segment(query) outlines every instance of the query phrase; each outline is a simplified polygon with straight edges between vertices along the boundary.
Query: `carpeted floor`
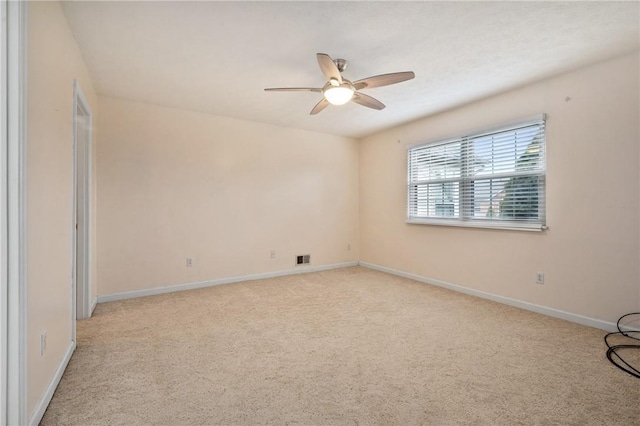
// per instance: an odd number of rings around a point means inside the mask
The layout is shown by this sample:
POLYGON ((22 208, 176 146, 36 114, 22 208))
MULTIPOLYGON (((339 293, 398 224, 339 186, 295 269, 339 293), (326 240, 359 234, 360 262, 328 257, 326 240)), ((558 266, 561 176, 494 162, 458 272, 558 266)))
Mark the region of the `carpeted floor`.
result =
POLYGON ((98 305, 93 318, 78 323, 78 347, 42 421, 43 425, 214 425, 368 425, 463 424, 486 425, 640 425, 640 381, 612 366, 605 358, 604 332, 360 267, 335 270, 240 283, 98 305))

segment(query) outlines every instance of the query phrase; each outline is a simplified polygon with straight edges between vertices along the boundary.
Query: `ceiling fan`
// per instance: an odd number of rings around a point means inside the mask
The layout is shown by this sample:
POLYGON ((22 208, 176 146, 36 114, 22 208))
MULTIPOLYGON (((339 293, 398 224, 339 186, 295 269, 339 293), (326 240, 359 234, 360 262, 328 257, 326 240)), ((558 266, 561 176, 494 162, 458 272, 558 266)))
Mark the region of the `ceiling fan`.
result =
POLYGON ((317 114, 326 108, 329 104, 338 105, 343 105, 350 101, 377 110, 381 110, 386 107, 383 103, 372 97, 360 92, 360 90, 394 84, 415 78, 415 75, 413 71, 391 73, 374 76, 352 82, 342 77, 341 73, 346 69, 348 62, 343 59, 339 59, 333 60, 329 55, 322 53, 317 53, 317 60, 324 75, 329 81, 321 88, 296 87, 294 88, 266 88, 265 91, 306 91, 322 93, 324 98, 311 110, 310 114, 313 115, 317 114))

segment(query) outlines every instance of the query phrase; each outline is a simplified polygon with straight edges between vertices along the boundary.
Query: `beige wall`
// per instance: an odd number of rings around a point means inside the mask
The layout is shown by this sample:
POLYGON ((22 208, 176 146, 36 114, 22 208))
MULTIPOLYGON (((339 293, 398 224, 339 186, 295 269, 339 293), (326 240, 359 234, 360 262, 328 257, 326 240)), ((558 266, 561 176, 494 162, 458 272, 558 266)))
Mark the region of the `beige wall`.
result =
POLYGON ((639 57, 634 54, 543 81, 365 138, 360 145, 360 260, 487 292, 602 320, 615 321, 620 315, 640 309, 638 260, 639 256, 639 57), (406 224, 406 146, 456 135, 464 131, 482 129, 544 112, 548 114, 547 129, 547 215, 549 230, 540 233, 443 227, 406 224), (545 285, 535 285, 535 274, 539 271, 545 273, 545 285))
MULTIPOLYGON (((27 92, 28 96, 27 163, 27 269, 28 309, 27 328, 28 412, 31 417, 71 343, 72 293, 71 285, 73 189, 72 185, 73 137, 72 119, 74 79, 77 79, 96 118, 97 101, 90 79, 58 2, 28 2, 28 75, 27 92), (47 348, 44 356, 40 357, 40 332, 47 330, 47 348)), ((96 279, 94 274, 93 283, 95 289, 96 279)), ((95 266, 95 257, 91 260, 95 266)))
POLYGON ((252 274, 294 269, 294 255, 311 253, 313 266, 358 260, 358 143, 353 139, 250 122, 114 99, 100 97, 100 144, 98 150, 98 238, 98 270, 99 294, 103 295, 252 274), (194 258, 194 267, 186 268, 186 257, 194 258), (276 250, 276 259, 270 259, 270 250, 276 250))

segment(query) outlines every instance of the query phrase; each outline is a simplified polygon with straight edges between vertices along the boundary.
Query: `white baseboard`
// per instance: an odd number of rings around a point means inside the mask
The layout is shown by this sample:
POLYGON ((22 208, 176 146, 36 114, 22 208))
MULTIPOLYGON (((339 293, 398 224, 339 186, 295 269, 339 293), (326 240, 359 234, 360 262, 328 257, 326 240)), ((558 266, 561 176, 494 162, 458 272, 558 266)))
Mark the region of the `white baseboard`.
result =
POLYGON ((556 309, 490 293, 426 277, 419 275, 382 266, 366 262, 360 261, 358 265, 371 269, 407 278, 424 283, 440 287, 505 304, 538 313, 583 325, 600 329, 611 332, 617 330, 616 324, 609 322, 580 315, 556 309))
MULTIPOLYGON (((617 331, 616 323, 592 318, 532 303, 490 293, 443 281, 362 261, 351 261, 342 263, 300 268, 212 280, 139 290, 103 295, 96 298, 97 303, 102 303, 120 300, 188 290, 233 283, 247 281, 328 270, 360 265, 367 268, 411 279, 428 284, 445 288, 462 293, 494 301, 538 313, 583 325, 609 331, 617 331)), ((96 307, 94 302, 92 310, 96 307)))
POLYGON ((347 267, 358 266, 358 261, 347 262, 318 266, 310 266, 298 267, 294 269, 232 277, 205 281, 160 287, 142 290, 137 290, 98 296, 97 302, 102 303, 140 297, 201 288, 232 283, 262 279, 291 275, 322 271, 347 267))
POLYGON ((97 305, 98 301, 98 297, 96 296, 93 301, 90 310, 90 316, 92 315, 97 305))
POLYGON ((28 423, 31 426, 37 426, 40 422, 53 396, 55 391, 72 356, 76 346, 75 342, 72 341, 69 346, 44 394, 38 403, 28 423))

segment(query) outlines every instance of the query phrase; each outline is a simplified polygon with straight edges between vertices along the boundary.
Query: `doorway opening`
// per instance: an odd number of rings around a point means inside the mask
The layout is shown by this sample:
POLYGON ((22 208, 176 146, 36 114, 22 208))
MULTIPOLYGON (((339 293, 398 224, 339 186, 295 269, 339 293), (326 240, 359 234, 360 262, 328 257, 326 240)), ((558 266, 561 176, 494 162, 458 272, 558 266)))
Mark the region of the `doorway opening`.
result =
POLYGON ((74 188, 73 223, 73 301, 74 307, 73 312, 74 318, 72 322, 73 330, 73 337, 75 342, 75 320, 91 317, 93 305, 92 301, 90 256, 91 238, 91 201, 92 115, 88 104, 77 81, 74 81, 73 133, 74 171, 73 184, 74 188))

